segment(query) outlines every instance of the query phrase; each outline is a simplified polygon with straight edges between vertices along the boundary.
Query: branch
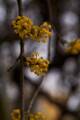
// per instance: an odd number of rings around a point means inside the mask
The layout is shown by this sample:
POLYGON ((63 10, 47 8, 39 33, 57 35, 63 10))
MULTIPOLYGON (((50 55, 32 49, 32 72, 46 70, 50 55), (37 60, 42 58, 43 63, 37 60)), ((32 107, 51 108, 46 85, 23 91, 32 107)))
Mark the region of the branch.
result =
MULTIPOLYGON (((65 103, 58 100, 56 99, 58 98, 53 97, 47 92, 42 89, 40 89, 39 94, 40 95, 45 97, 50 103, 54 105, 54 104, 62 110, 60 111, 64 111, 64 115, 67 114, 73 115, 75 117, 80 118, 79 115, 79 110, 78 112, 76 111, 72 111, 68 109, 65 103)), ((39 83, 36 83, 30 79, 25 76, 25 81, 26 79, 28 83, 29 83, 36 88, 37 87, 39 83)))
MULTIPOLYGON (((24 66, 24 62, 23 64, 24 60, 23 62, 24 49, 24 40, 20 39, 20 86, 21 92, 20 90, 21 94, 20 98, 21 102, 21 120, 24 120, 24 72, 23 70, 24 66)), ((22 8, 22 0, 17 0, 18 8, 18 12, 19 16, 20 16, 24 15, 21 13, 23 13, 22 8)))
MULTIPOLYGON (((48 8, 49 21, 51 24, 53 21, 53 16, 52 9, 52 5, 51 7, 52 4, 50 0, 46 0, 46 1, 48 8)), ((51 39, 50 41, 51 37, 48 42, 48 58, 50 61, 51 53, 51 48, 50 50, 51 43, 51 39)))
POLYGON ((35 100, 41 88, 42 82, 43 84, 43 78, 45 77, 41 77, 41 79, 39 85, 34 94, 35 95, 33 95, 31 100, 27 111, 28 117, 29 120, 30 113, 35 100))
POLYGON ((9 67, 7 71, 9 72, 15 68, 20 58, 20 55, 16 60, 14 64, 10 67, 9 67))
POLYGON ((24 120, 24 70, 23 72, 24 65, 23 61, 24 47, 24 41, 22 40, 20 40, 21 53, 20 54, 20 86, 21 92, 20 90, 21 94, 21 99, 20 97, 21 101, 21 110, 22 108, 21 113, 21 120, 24 120))
POLYGON ((23 13, 22 3, 22 0, 17 0, 18 8, 18 13, 21 17, 23 13))

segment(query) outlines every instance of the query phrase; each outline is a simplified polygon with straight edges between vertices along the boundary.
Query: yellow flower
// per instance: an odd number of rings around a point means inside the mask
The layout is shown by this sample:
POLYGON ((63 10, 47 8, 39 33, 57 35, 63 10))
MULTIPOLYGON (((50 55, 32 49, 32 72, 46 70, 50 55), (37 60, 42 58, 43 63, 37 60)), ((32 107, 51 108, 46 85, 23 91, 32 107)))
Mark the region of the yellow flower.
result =
POLYGON ((50 24, 49 24, 46 22, 45 22, 41 25, 40 25, 39 38, 41 38, 43 42, 47 42, 45 41, 50 37, 51 37, 52 34, 51 29, 52 29, 50 24))
POLYGON ((40 112, 35 113, 31 114, 30 115, 30 120, 47 120, 47 117, 40 112))
POLYGON ((73 54, 74 55, 75 53, 75 55, 79 53, 80 53, 80 39, 78 39, 70 43, 68 48, 64 51, 66 51, 66 53, 73 54))
MULTIPOLYGON (((38 36, 40 28, 39 26, 35 25, 32 26, 32 27, 30 36, 32 40, 34 40, 38 41, 38 36)), ((40 42, 40 41, 39 40, 39 42, 40 42)))
POLYGON ((31 31, 31 35, 30 36, 32 40, 36 40, 38 42, 46 42, 47 40, 48 38, 49 40, 49 36, 50 38, 52 33, 51 32, 51 25, 46 22, 43 23, 43 24, 39 26, 33 25, 31 31))
POLYGON ((14 109, 11 114, 11 116, 12 120, 21 120, 21 118, 20 109, 14 109))
POLYGON ((35 52, 33 53, 31 53, 33 54, 29 57, 24 58, 26 59, 24 63, 26 65, 29 67, 30 67, 31 71, 38 75, 43 75, 48 71, 49 61, 48 60, 43 58, 44 57, 39 57, 39 54, 35 52))
POLYGON ((25 16, 19 16, 14 20, 12 22, 12 28, 14 29, 15 33, 19 35, 20 38, 24 39, 30 36, 31 29, 33 24, 31 19, 25 16))
MULTIPOLYGON (((28 116, 27 112, 24 112, 24 119, 27 120, 28 118, 29 117, 29 120, 47 120, 47 118, 43 113, 39 112, 34 113, 30 113, 30 115, 28 116)), ((21 116, 20 109, 14 109, 11 115, 11 120, 21 120, 21 116)))
POLYGON ((17 17, 16 18, 16 19, 12 21, 12 28, 13 28, 15 33, 19 35, 18 36, 22 39, 29 38, 33 40, 36 40, 38 42, 46 42, 47 40, 48 38, 49 40, 49 36, 50 38, 52 33, 51 32, 52 27, 51 29, 51 25, 46 22, 45 22, 41 25, 40 26, 34 25, 33 25, 32 21, 29 17, 23 16, 19 16, 17 17))

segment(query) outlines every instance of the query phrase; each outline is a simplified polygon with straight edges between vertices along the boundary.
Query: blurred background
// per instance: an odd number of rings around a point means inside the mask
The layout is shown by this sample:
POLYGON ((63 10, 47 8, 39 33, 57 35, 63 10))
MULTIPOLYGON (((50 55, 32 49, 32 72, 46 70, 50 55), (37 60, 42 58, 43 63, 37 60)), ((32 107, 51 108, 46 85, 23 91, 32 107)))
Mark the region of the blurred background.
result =
MULTIPOLYGON (((40 56, 47 58, 49 55, 51 63, 49 67, 49 71, 43 79, 44 79, 40 92, 37 97, 33 106, 32 111, 33 112, 41 112, 47 116, 48 120, 80 120, 80 55, 67 55, 64 50, 68 43, 71 41, 80 37, 80 0, 22 0, 23 4, 23 9, 24 15, 28 16, 33 20, 34 24, 39 25, 44 21, 48 21, 52 25, 53 29, 53 34, 50 40, 46 44, 42 43, 33 42, 30 40, 25 40, 25 45, 24 47, 25 51, 25 55, 30 55, 33 51, 37 51, 40 52, 40 56)), ((14 69, 9 72, 7 71, 9 67, 16 63, 15 62, 20 53, 20 50, 19 41, 17 37, 14 33, 11 28, 11 22, 18 14, 17 1, 15 0, 0 0, 0 120, 11 120, 10 116, 11 112, 14 108, 18 108, 20 104, 19 100, 20 90, 20 73, 19 64, 15 65, 14 69)), ((34 93, 42 78, 37 76, 33 73, 31 72, 29 68, 24 68, 24 96, 25 110, 27 110, 30 101, 34 93)))

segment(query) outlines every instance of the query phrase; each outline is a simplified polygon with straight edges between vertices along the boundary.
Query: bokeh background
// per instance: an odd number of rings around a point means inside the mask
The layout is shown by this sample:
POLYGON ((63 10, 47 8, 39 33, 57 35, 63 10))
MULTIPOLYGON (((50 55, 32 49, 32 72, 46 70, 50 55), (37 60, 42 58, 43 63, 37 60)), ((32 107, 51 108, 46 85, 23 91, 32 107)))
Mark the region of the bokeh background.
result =
MULTIPOLYGON (((30 40, 25 40, 25 55, 29 55, 33 52, 31 51, 37 51, 41 53, 39 54, 45 58, 49 57, 50 55, 50 59, 51 63, 49 67, 49 71, 43 79, 44 79, 40 92, 37 97, 33 106, 32 111, 33 112, 41 112, 47 116, 48 120, 80 120, 80 55, 70 55, 66 54, 64 50, 67 46, 69 42, 80 37, 80 0, 22 0, 23 4, 23 9, 24 15, 28 16, 33 20, 34 24, 40 25, 43 21, 47 21, 51 24, 53 28, 52 33, 53 31, 53 34, 50 40, 46 44, 33 42, 30 40)), ((18 108, 20 104, 19 100, 20 90, 20 83, 19 81, 20 77, 20 73, 19 64, 15 65, 14 69, 9 72, 7 71, 9 67, 16 63, 15 62, 20 53, 20 50, 19 41, 17 37, 14 33, 11 28, 11 22, 18 14, 17 1, 15 0, 0 0, 0 120, 11 120, 10 116, 11 112, 14 108, 18 108)), ((24 94, 25 112, 27 109, 30 101, 32 97, 42 78, 37 76, 33 73, 31 72, 29 68, 24 68, 24 94)))

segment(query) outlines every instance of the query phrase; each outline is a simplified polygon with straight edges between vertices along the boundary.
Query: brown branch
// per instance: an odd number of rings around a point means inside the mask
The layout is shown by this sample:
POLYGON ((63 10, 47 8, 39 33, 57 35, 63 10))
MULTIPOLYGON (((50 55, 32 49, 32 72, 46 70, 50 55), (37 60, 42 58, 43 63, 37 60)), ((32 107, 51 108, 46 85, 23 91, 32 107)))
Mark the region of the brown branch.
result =
POLYGON ((7 71, 9 72, 13 70, 16 66, 19 60, 20 60, 20 55, 16 60, 14 64, 10 67, 9 67, 7 71))
MULTIPOLYGON (((57 99, 57 98, 51 96, 49 93, 42 89, 40 89, 39 94, 40 95, 45 97, 50 103, 54 105, 54 104, 62 110, 60 111, 64 111, 64 115, 67 114, 73 115, 75 117, 80 118, 79 113, 79 111, 72 111, 68 109, 65 103, 66 102, 62 102, 58 100, 57 99)), ((36 88, 37 88, 37 87, 39 83, 36 83, 30 79, 25 76, 25 80, 27 80, 27 82, 36 88)))
MULTIPOLYGON (((20 98, 21 96, 20 100, 21 98, 21 120, 24 120, 24 70, 23 72, 24 65, 23 61, 24 49, 24 40, 20 39, 20 86, 21 92, 20 90, 21 95, 20 98)), ((19 16, 20 16, 24 15, 21 13, 23 13, 22 8, 22 0, 17 0, 18 8, 18 12, 19 16)))
MULTIPOLYGON (((52 23, 53 21, 53 16, 52 9, 52 5, 51 0, 46 0, 47 5, 48 9, 49 22, 52 23)), ((51 44, 51 39, 50 41, 51 37, 48 42, 48 58, 50 61, 51 52, 51 48, 50 50, 51 44)))
POLYGON ((30 113, 35 100, 38 95, 41 88, 42 82, 43 84, 43 78, 45 77, 41 77, 40 82, 34 94, 35 95, 33 95, 31 100, 27 111, 28 117, 29 120, 30 113))
POLYGON ((20 54, 20 86, 21 92, 20 90, 21 94, 21 120, 24 120, 24 70, 23 72, 24 65, 23 61, 24 47, 24 41, 22 40, 20 40, 21 53, 20 54))
POLYGON ((17 0, 18 8, 18 13, 21 17, 23 15, 23 11, 22 4, 22 0, 17 0))
MULTIPOLYGON (((60 108, 63 109, 66 107, 63 101, 61 104, 61 101, 57 100, 57 98, 51 96, 49 93, 42 89, 40 89, 39 94, 43 96, 47 99, 48 99, 50 103, 55 104, 60 108)), ((36 88, 38 87, 40 83, 35 82, 29 78, 28 79, 25 75, 24 78, 24 79, 28 81, 27 82, 36 88)))

